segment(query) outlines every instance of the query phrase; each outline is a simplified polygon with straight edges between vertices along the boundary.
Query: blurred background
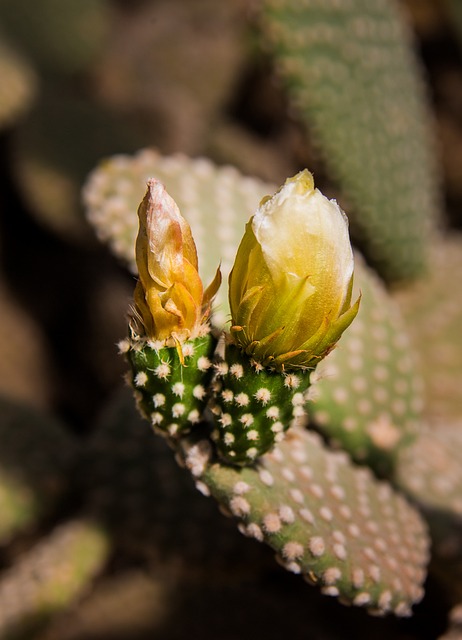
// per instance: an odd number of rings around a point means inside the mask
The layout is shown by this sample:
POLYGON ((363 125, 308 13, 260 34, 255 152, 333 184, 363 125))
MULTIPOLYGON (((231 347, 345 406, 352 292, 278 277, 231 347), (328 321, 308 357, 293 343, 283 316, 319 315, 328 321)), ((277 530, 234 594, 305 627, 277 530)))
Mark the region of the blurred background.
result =
MULTIPOLYGON (((412 622, 377 621, 346 611, 314 594, 307 605, 305 588, 273 566, 271 556, 251 542, 241 542, 231 525, 222 521, 182 479, 173 481, 170 501, 180 494, 195 505, 190 531, 171 545, 166 557, 143 541, 140 548, 132 541, 145 534, 134 528, 128 545, 110 549, 102 532, 72 519, 80 512, 82 474, 90 485, 106 441, 101 437, 92 449, 92 465, 76 463, 76 451, 110 415, 120 415, 116 399, 126 367, 115 346, 126 332, 126 312, 134 286, 134 275, 98 241, 85 216, 80 192, 88 175, 102 158, 151 146, 164 155, 180 152, 193 157, 206 156, 219 165, 232 164, 243 173, 277 184, 304 166, 314 171, 318 182, 329 193, 337 193, 339 181, 325 161, 315 130, 293 103, 269 38, 261 35, 259 0, 44 0, 32 6, 29 0, 0 0, 0 423, 1 443, 0 510, 12 515, 0 520, 0 637, 86 639, 211 637, 217 638, 274 637, 285 627, 293 637, 343 638, 342 624, 356 630, 351 637, 436 638, 445 628, 445 606, 429 584, 432 605, 412 622), (42 563, 59 568, 62 601, 24 615, 20 606, 35 590, 27 566, 28 553, 43 541, 42 563), (75 543, 75 556, 95 558, 83 569, 80 583, 66 553, 75 543), (247 602, 241 611, 248 635, 241 635, 232 611, 242 608, 241 597, 247 602), (302 619, 313 615, 313 636, 307 636, 302 619), (204 560, 215 544, 219 550, 213 562, 204 560), (217 531, 215 541, 204 540, 204 531, 217 531), (23 561, 20 579, 11 571, 23 561), (261 569, 250 571, 248 556, 261 569), (257 586, 266 584, 266 601, 257 586)), ((433 169, 428 177, 438 193, 438 226, 453 235, 462 227, 462 4, 456 0, 401 0, 400 6, 428 110, 433 169)), ((139 450, 150 455, 155 472, 167 478, 176 471, 155 463, 159 445, 140 435, 139 450)), ((159 498, 150 484, 149 493, 133 507, 141 511, 159 498)), ((116 435, 123 450, 126 435, 116 435)), ((164 549, 169 532, 157 548, 164 549)))

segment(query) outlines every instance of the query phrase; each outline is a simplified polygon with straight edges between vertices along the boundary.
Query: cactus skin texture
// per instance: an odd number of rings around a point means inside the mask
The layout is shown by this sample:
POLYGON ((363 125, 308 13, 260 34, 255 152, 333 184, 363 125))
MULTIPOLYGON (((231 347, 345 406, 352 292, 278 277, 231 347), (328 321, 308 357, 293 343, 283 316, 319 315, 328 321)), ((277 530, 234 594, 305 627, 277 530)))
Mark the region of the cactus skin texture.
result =
POLYGON ((395 3, 385 0, 339 2, 332 0, 264 0, 261 21, 264 39, 276 61, 277 68, 287 86, 288 94, 321 150, 328 172, 337 182, 347 200, 352 236, 381 275, 388 281, 410 278, 420 274, 424 266, 428 229, 439 209, 438 171, 433 158, 429 109, 418 65, 412 49, 411 34, 395 3))
POLYGON ((462 599, 462 424, 460 420, 456 422, 432 423, 422 430, 414 444, 401 452, 395 476, 395 483, 420 509, 428 522, 432 540, 432 558, 431 571, 444 588, 450 601, 455 604, 462 599))
POLYGON ((135 389, 139 408, 144 417, 150 421, 156 432, 173 437, 190 430, 191 426, 200 421, 207 402, 207 390, 212 374, 212 359, 216 344, 215 338, 210 334, 183 343, 181 347, 184 364, 182 364, 179 352, 176 347, 159 347, 145 340, 133 341, 123 340, 118 347, 126 354, 132 369, 131 381, 135 389))
POLYGON ((426 392, 426 400, 424 410, 430 421, 457 421, 462 415, 462 342, 460 336, 462 321, 462 305, 460 299, 460 275, 462 268, 462 234, 452 232, 450 236, 434 237, 429 255, 429 268, 425 278, 410 288, 394 291, 394 297, 408 326, 413 328, 410 336, 414 347, 419 354, 426 392))
POLYGON ((230 464, 241 465, 252 464, 257 458, 271 449, 275 443, 281 441, 294 418, 304 416, 304 392, 309 384, 310 371, 284 374, 266 369, 241 353, 240 349, 231 344, 226 346, 225 359, 216 363, 216 376, 211 406, 215 428, 212 434, 221 458, 230 464))
POLYGON ((257 466, 241 468, 218 464, 211 457, 210 443, 205 440, 183 443, 185 463, 202 487, 203 492, 209 492, 238 521, 241 532, 268 544, 275 550, 280 561, 288 570, 302 574, 310 582, 318 584, 324 594, 339 597, 345 602, 359 606, 364 606, 378 614, 390 612, 403 616, 409 615, 412 603, 420 600, 423 594, 422 584, 428 557, 428 540, 425 526, 418 513, 386 484, 375 480, 369 470, 354 468, 345 454, 328 452, 317 435, 294 427, 274 450, 261 458, 257 466))
POLYGON ((338 347, 320 363, 312 377, 313 384, 309 392, 311 401, 306 404, 311 426, 347 451, 356 461, 371 466, 380 476, 389 476, 393 471, 398 453, 412 441, 420 424, 423 407, 423 383, 401 314, 380 280, 364 263, 359 254, 355 257, 355 289, 362 292, 361 305, 356 319, 342 337, 338 347))

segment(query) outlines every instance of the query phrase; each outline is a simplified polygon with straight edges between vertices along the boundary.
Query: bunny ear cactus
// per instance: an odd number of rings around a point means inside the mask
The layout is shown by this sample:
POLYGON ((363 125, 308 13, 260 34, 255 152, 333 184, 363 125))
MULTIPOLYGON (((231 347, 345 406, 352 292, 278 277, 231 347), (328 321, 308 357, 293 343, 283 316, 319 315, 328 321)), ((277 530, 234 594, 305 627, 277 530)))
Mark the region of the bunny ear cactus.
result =
POLYGON ((232 325, 230 341, 226 344, 224 357, 217 367, 219 381, 212 402, 212 411, 216 417, 216 437, 220 453, 226 461, 237 464, 247 464, 266 451, 282 437, 292 418, 303 415, 304 395, 310 383, 310 374, 321 359, 333 349, 340 336, 353 320, 358 310, 359 300, 351 306, 351 294, 353 275, 353 256, 349 240, 347 218, 336 203, 327 199, 315 188, 312 175, 306 169, 288 180, 273 197, 263 199, 257 211, 248 224, 229 278, 229 293, 232 325))
POLYGON ((318 436, 294 426, 283 442, 277 444, 273 451, 260 458, 257 466, 239 468, 214 462, 209 441, 202 440, 183 443, 185 463, 200 484, 203 492, 210 493, 238 521, 240 530, 246 535, 267 543, 275 550, 280 561, 290 571, 303 575, 310 583, 318 585, 324 594, 340 597, 343 602, 366 607, 378 615, 390 612, 403 616, 409 615, 412 603, 420 600, 428 555, 428 540, 425 526, 418 513, 386 484, 375 480, 369 470, 355 468, 345 454, 328 452, 318 436))
POLYGON ((348 2, 307 0, 263 0, 261 14, 262 37, 275 59, 277 70, 287 87, 289 97, 318 144, 330 175, 335 179, 348 202, 353 237, 382 276, 389 281, 416 277, 425 265, 428 230, 439 208, 439 199, 430 133, 431 121, 420 70, 413 52, 410 32, 396 3, 388 0, 353 0, 348 2))
MULTIPOLYGON (((342 332, 354 320, 360 300, 350 307, 353 272, 353 258, 345 215, 334 201, 330 201, 315 189, 311 173, 304 171, 291 179, 271 198, 264 199, 247 227, 230 276, 231 335, 222 361, 218 363, 213 397, 214 435, 221 457, 235 464, 248 464, 267 451, 288 426, 293 413, 303 411, 304 394, 309 384, 309 373, 323 357, 333 349, 342 332), (299 233, 290 236, 294 224, 299 233), (302 250, 308 243, 310 252, 302 250)), ((140 228, 136 245, 139 279, 135 292, 135 306, 130 323, 132 340, 125 344, 132 367, 134 384, 139 390, 141 407, 156 429, 175 436, 200 420, 205 406, 211 357, 216 344, 210 336, 207 322, 212 299, 220 283, 218 272, 209 290, 204 291, 197 270, 197 255, 189 226, 180 214, 176 205, 159 182, 152 180, 148 183, 148 191, 139 209, 140 228), (186 362, 184 348, 191 358, 186 362)))
POLYGON ((176 204, 159 181, 153 180, 148 181, 148 189, 138 211, 140 227, 136 245, 136 256, 139 278, 135 291, 134 306, 130 320, 130 339, 122 344, 132 367, 134 385, 138 390, 140 408, 156 429, 173 437, 186 430, 199 421, 205 407, 207 383, 211 372, 211 359, 217 343, 210 331, 209 319, 212 300, 220 285, 221 277, 219 268, 211 285, 204 290, 198 271, 197 253, 189 225, 181 215, 176 204))
POLYGON ((394 297, 408 326, 412 327, 411 337, 414 347, 419 353, 426 390, 425 412, 431 420, 447 420, 451 422, 459 419, 462 414, 462 400, 460 392, 462 385, 462 344, 460 336, 462 321, 462 305, 458 295, 462 265, 462 237, 460 233, 434 238, 429 253, 429 268, 425 278, 410 288, 405 288, 394 292, 394 297))
MULTIPOLYGON (((287 213, 278 209, 285 198, 289 207, 295 194, 308 201, 315 192, 310 174, 304 171, 286 184, 273 198, 266 198, 245 232, 230 280, 231 324, 212 361, 213 379, 208 384, 209 402, 199 421, 169 437, 178 461, 188 468, 201 492, 214 498, 238 520, 240 530, 275 549, 282 564, 320 586, 324 593, 381 614, 409 615, 412 604, 421 598, 428 552, 428 540, 423 522, 407 502, 384 483, 378 483, 367 470, 356 470, 345 455, 328 452, 318 437, 300 428, 311 374, 318 361, 329 352, 357 312, 358 302, 351 303, 352 249, 339 238, 348 238, 345 220, 335 203, 316 193, 314 210, 303 223, 297 206, 289 209, 301 236, 324 254, 315 274, 315 255, 301 260, 291 243, 301 241, 280 234, 278 247, 275 222, 287 213), (323 287, 329 300, 316 296, 316 286, 321 286, 323 264, 327 266, 323 287), (297 321, 310 323, 311 339, 297 330, 297 321), (328 234, 324 233, 331 214, 336 221, 328 234), (337 274, 335 264, 343 265, 337 274), (285 325, 292 328, 284 335, 285 325), (332 257, 339 251, 338 262, 332 257)), ((94 172, 85 191, 93 220, 98 217, 98 228, 114 243, 134 226, 132 220, 126 223, 128 197, 141 171, 132 172, 135 162, 124 158, 109 161, 94 172), (104 227, 104 194, 109 195, 110 208, 119 220, 104 227)), ((229 256, 237 250, 235 227, 244 226, 241 196, 245 183, 257 203, 255 184, 230 171, 207 168, 197 173, 198 161, 189 161, 188 193, 201 194, 203 209, 209 210, 221 193, 225 199, 231 232, 222 237, 214 227, 214 217, 210 222, 208 240, 218 242, 218 251, 229 256)), ((133 368, 131 378, 144 414, 150 412, 157 393, 167 396, 157 381, 143 391, 154 368, 145 366, 137 382, 138 369, 133 368)), ((186 366, 185 343, 171 336, 174 367, 186 366)), ((176 158, 173 163, 176 187, 186 179, 181 173, 188 160, 176 158)), ((138 335, 147 329, 141 313, 131 321, 138 335)), ((137 350, 132 335, 120 344, 123 351, 137 350)), ((164 170, 167 165, 150 152, 144 152, 148 161, 155 159, 164 170)), ((168 346, 153 342, 149 347, 159 353, 168 346)), ((141 349, 148 344, 142 336, 141 349)))

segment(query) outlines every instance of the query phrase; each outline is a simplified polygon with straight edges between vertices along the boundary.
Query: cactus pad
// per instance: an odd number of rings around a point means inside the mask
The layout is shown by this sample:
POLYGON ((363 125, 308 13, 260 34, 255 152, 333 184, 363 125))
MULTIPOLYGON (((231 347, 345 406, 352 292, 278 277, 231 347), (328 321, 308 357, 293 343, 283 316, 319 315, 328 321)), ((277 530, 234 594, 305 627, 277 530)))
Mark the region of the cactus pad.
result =
POLYGON ((433 161, 429 109, 409 30, 395 3, 388 0, 338 2, 334 0, 264 0, 262 14, 262 29, 293 102, 318 143, 328 169, 350 204, 348 208, 353 239, 357 241, 369 260, 387 280, 412 277, 420 273, 425 262, 425 249, 428 227, 439 207, 436 179, 438 172, 433 161))
POLYGON ((381 614, 391 611, 398 615, 409 615, 412 603, 420 600, 423 594, 422 586, 428 554, 428 541, 424 525, 417 513, 387 485, 376 481, 367 469, 354 469, 345 454, 327 452, 316 435, 294 427, 284 440, 270 453, 261 458, 258 466, 239 469, 214 463, 210 458, 210 444, 206 441, 189 442, 184 451, 186 465, 197 479, 238 521, 242 532, 270 545, 286 568, 305 577, 308 581, 319 585, 324 594, 340 597, 343 601, 367 608, 381 614))
MULTIPOLYGON (((153 150, 143 150, 132 156, 115 156, 104 161, 94 170, 87 180, 83 193, 83 197, 89 221, 93 224, 100 239, 109 243, 114 253, 128 263, 135 273, 135 243, 138 227, 137 209, 146 189, 146 181, 154 176, 163 183, 191 227, 200 260, 200 271, 203 282, 211 282, 220 262, 224 281, 227 277, 247 221, 254 212, 263 196, 274 192, 274 187, 258 180, 242 176, 236 169, 229 167, 218 168, 210 161, 202 158, 192 159, 179 155, 164 157, 153 150)), ((226 320, 228 305, 225 287, 221 287, 217 295, 217 310, 221 321, 226 320)))
POLYGON ((125 340, 120 343, 121 350, 125 352, 132 369, 132 383, 135 389, 139 408, 146 419, 150 421, 157 432, 173 437, 188 431, 192 426, 200 421, 207 401, 207 390, 212 372, 212 359, 217 341, 210 334, 187 342, 181 345, 181 359, 176 347, 158 347, 145 341, 132 342, 125 340), (184 364, 180 361, 184 358, 184 364))
POLYGON ((215 441, 221 458, 228 463, 239 465, 252 464, 257 458, 271 449, 276 442, 280 442, 293 419, 304 415, 305 391, 309 383, 309 371, 285 374, 265 369, 256 362, 241 354, 240 350, 233 345, 227 345, 224 360, 219 361, 216 366, 216 377, 211 407, 215 427, 212 437, 215 441))
POLYGON ((356 460, 369 464, 380 474, 389 474, 395 462, 397 452, 411 441, 418 427, 423 405, 423 383, 416 366, 415 358, 398 309, 379 280, 360 258, 356 255, 355 290, 363 292, 358 316, 343 336, 335 350, 320 363, 312 377, 313 385, 310 390, 311 403, 306 404, 312 426, 349 452, 356 460))
MULTIPOLYGON (((438 511, 450 515, 462 525, 462 422, 457 423, 433 425, 431 429, 422 430, 414 444, 401 453, 397 470, 396 483, 414 500, 426 511, 438 511)), ((462 552, 462 542, 459 538, 459 547, 462 552)))
POLYGON ((462 343, 461 338, 462 314, 462 300, 460 296, 460 275, 462 267, 462 234, 454 234, 450 236, 433 239, 430 255, 429 268, 425 278, 413 286, 396 292, 395 298, 410 329, 410 338, 421 360, 426 392, 425 410, 431 420, 458 420, 462 415, 462 397, 460 391, 462 387, 462 343))

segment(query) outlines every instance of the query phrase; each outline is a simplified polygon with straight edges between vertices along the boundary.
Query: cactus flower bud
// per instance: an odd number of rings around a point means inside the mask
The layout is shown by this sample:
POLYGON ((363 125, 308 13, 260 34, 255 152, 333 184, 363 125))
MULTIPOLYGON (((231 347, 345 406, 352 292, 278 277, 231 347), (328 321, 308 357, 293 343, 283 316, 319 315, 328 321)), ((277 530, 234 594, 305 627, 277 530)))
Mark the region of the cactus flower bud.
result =
POLYGON ((314 185, 312 174, 305 170, 288 179, 274 196, 263 199, 258 209, 247 225, 229 280, 229 293, 232 321, 231 330, 235 344, 263 365, 278 370, 287 370, 294 367, 313 368, 335 345, 342 333, 352 322, 359 308, 359 299, 351 306, 354 263, 346 216, 334 200, 327 199, 314 185))
POLYGON ((139 222, 139 231, 136 242, 136 260, 139 276, 134 296, 135 306, 135 322, 148 339, 160 342, 167 346, 174 346, 199 335, 210 313, 211 302, 221 282, 221 276, 219 270, 210 286, 204 291, 198 271, 198 262, 196 249, 189 225, 181 215, 175 202, 166 191, 164 186, 157 180, 151 179, 145 196, 138 210, 139 222))

